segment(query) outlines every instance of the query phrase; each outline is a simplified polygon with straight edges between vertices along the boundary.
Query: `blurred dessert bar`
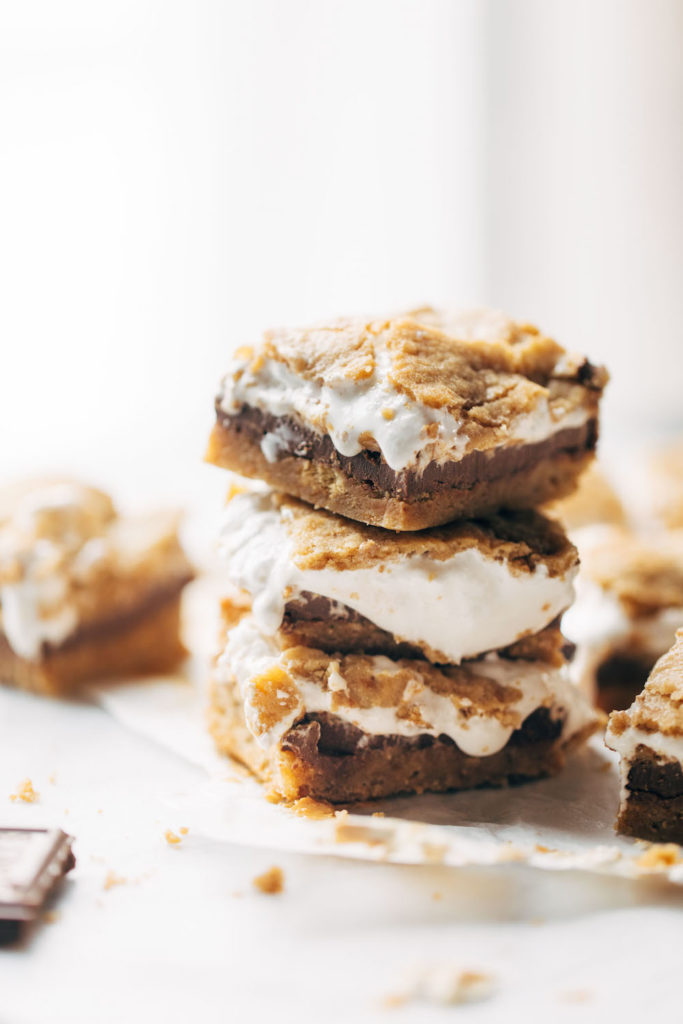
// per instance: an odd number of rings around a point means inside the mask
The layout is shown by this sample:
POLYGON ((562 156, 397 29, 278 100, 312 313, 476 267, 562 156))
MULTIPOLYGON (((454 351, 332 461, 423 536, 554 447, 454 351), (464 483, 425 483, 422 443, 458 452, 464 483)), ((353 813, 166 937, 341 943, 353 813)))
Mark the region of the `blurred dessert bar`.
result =
POLYGON ((664 526, 672 529, 683 528, 683 441, 679 440, 661 446, 650 458, 647 486, 650 496, 649 504, 656 519, 664 526))
POLYGON ((0 491, 0 681, 45 694, 62 695, 73 693, 80 685, 97 679, 171 670, 187 655, 180 638, 180 595, 194 573, 178 541, 175 512, 132 517, 119 517, 108 495, 98 490, 66 479, 20 483, 0 491))
POLYGON ((593 461, 583 474, 575 491, 570 495, 544 507, 543 511, 548 515, 561 521, 579 545, 581 534, 577 532, 598 524, 626 525, 627 517, 621 499, 598 463, 593 461))
POLYGON ((577 601, 564 620, 566 633, 578 646, 572 669, 579 683, 604 711, 627 708, 642 688, 655 662, 671 645, 676 629, 683 624, 683 531, 674 531, 642 539, 625 529, 603 526, 593 534, 592 542, 581 546, 582 569, 578 584, 577 601))
POLYGON ((402 792, 454 789, 522 781, 558 771, 568 749, 584 740, 596 727, 596 718, 568 675, 558 618, 572 601, 578 556, 559 525, 532 511, 501 513, 479 521, 458 522, 416 533, 394 535, 267 492, 244 493, 230 500, 221 545, 229 580, 248 594, 254 610, 225 605, 226 645, 215 667, 210 725, 219 748, 243 761, 288 799, 310 796, 335 802, 365 799, 402 792))
POLYGON ((622 783, 621 802, 617 825, 618 831, 647 840, 683 843, 683 628, 676 632, 674 645, 655 665, 643 690, 628 710, 615 712, 610 717, 606 738, 607 745, 620 754, 622 783))
POLYGON ((381 320, 344 319, 310 329, 269 331, 257 347, 239 349, 216 400, 216 419, 207 454, 208 461, 248 476, 260 478, 274 488, 358 521, 400 531, 418 530, 500 509, 533 507, 570 493, 594 454, 598 432, 598 404, 608 374, 584 358, 568 355, 561 346, 531 326, 516 323, 502 314, 485 311, 442 313, 426 308, 398 317, 381 320))

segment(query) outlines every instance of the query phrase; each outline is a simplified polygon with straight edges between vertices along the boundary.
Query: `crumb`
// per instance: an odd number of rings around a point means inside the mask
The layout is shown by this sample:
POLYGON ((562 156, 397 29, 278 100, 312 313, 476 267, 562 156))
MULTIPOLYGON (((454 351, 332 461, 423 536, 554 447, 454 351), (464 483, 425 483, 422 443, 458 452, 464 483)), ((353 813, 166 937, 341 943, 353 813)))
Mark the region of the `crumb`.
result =
POLYGON ((50 784, 55 785, 57 780, 57 777, 56 772, 52 772, 49 777, 48 780, 50 784))
POLYGON ((421 849, 426 863, 437 864, 443 864, 448 847, 446 844, 436 844, 422 841, 421 845, 421 849))
POLYGON ((107 891, 117 886, 126 884, 127 880, 124 876, 117 875, 113 870, 109 870, 106 876, 103 885, 104 890, 107 891))
POLYGON ((288 808, 296 815, 314 820, 319 820, 327 818, 334 817, 336 813, 332 805, 325 801, 316 800, 309 797, 304 797, 287 804, 288 808))
POLYGON ((181 826, 179 829, 179 832, 181 836, 186 836, 189 832, 189 828, 185 826, 181 826))
POLYGON ((17 792, 10 795, 10 800, 13 802, 21 801, 27 803, 33 803, 38 801, 40 796, 39 792, 35 790, 30 779, 26 778, 17 788, 17 792))
POLYGON ((385 817, 385 812, 377 811, 372 813, 371 817, 381 818, 385 817))
POLYGON ((676 844, 670 843, 668 844, 654 844, 641 855, 635 862, 637 866, 646 870, 662 871, 681 862, 681 852, 680 847, 676 844))
POLYGON ((441 892, 435 891, 432 895, 432 900, 435 901, 440 901, 443 899, 443 895, 441 892))
POLYGON ((346 809, 342 809, 335 812, 335 818, 337 822, 343 822, 349 817, 349 813, 346 809))
POLYGON ((270 790, 265 793, 265 798, 267 802, 274 804, 279 804, 283 802, 283 798, 280 793, 275 790, 270 790))
POLYGON ((42 920, 46 923, 50 924, 55 923, 59 920, 60 916, 60 911, 55 909, 47 910, 43 915, 42 920))
POLYGON ((361 825, 337 823, 335 826, 334 835, 335 842, 340 843, 354 843, 361 842, 371 847, 386 846, 388 841, 386 835, 378 833, 374 830, 361 825))
POLYGON ((558 852, 556 848, 552 848, 537 843, 535 846, 535 851, 543 854, 550 853, 554 853, 558 852))
POLYGON ((589 1001, 595 996, 590 990, 584 989, 576 989, 563 992, 558 995, 558 999, 563 1002, 570 1003, 584 1003, 589 1001))
POLYGON ((382 1004, 386 1009, 402 1006, 410 1002, 430 1003, 434 1005, 451 1006, 484 1001, 492 996, 496 986, 494 977, 487 972, 440 966, 416 971, 407 986, 399 992, 390 994, 383 999, 382 1004))
POLYGON ((98 815, 100 815, 104 812, 103 811, 102 809, 98 809, 97 812, 98 815))
POLYGON ((172 846, 177 846, 182 842, 181 837, 168 828, 164 834, 167 843, 172 846))
POLYGON ((388 407, 382 408, 382 414, 383 418, 389 421, 393 419, 395 415, 394 410, 388 407))
POLYGON ((282 892, 284 887, 284 876, 281 868, 274 866, 252 880, 254 887, 261 892, 265 894, 278 894, 282 892))

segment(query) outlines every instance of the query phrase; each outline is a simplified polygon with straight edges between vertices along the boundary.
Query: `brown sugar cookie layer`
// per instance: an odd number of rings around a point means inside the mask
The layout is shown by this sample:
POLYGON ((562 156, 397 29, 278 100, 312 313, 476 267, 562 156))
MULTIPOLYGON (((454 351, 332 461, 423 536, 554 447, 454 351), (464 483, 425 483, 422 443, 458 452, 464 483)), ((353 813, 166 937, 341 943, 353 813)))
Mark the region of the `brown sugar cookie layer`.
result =
POLYGON ((105 493, 70 480, 43 480, 15 485, 0 492, 0 680, 14 685, 52 695, 72 693, 82 684, 94 679, 169 670, 186 655, 179 635, 181 590, 194 574, 177 538, 177 514, 161 513, 132 517, 120 517, 105 493))
POLYGON ((606 738, 607 745, 620 754, 622 781, 621 803, 617 826, 618 831, 648 840, 683 842, 683 629, 679 629, 672 647, 655 665, 643 690, 628 710, 614 712, 610 717, 606 738))
POLYGON ((584 359, 569 358, 560 346, 531 327, 518 325, 501 315, 483 312, 446 315, 423 309, 406 316, 378 321, 348 320, 309 330, 270 332, 258 348, 240 350, 216 401, 217 418, 206 459, 255 478, 314 504, 364 522, 396 530, 419 530, 460 517, 471 517, 503 507, 530 507, 568 494, 596 449, 598 404, 607 374, 584 359))
POLYGON ((430 789, 440 790, 519 781, 556 771, 562 765, 566 749, 589 735, 596 726, 594 714, 568 679, 565 665, 493 656, 457 665, 435 666, 426 661, 361 654, 331 654, 311 647, 280 648, 257 631, 249 614, 229 630, 225 651, 217 661, 212 697, 211 728, 219 749, 241 760, 285 798, 305 796, 341 802, 430 789))

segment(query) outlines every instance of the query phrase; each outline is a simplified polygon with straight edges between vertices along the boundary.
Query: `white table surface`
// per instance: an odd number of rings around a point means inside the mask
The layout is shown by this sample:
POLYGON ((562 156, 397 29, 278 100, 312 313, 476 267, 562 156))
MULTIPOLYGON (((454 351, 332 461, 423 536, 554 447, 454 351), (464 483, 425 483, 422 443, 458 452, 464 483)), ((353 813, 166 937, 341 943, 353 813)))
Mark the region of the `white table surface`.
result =
POLYGON ((182 825, 170 809, 174 798, 186 796, 203 777, 197 768, 122 727, 98 707, 42 700, 8 690, 0 692, 0 803, 3 823, 61 826, 76 837, 77 865, 53 905, 57 918, 32 929, 19 946, 0 951, 0 1024, 84 1022, 319 1020, 323 1021, 440 1020, 453 1013, 476 1021, 523 1020, 635 1020, 657 1008, 677 1008, 683 891, 654 881, 634 883, 570 873, 554 874, 509 865, 502 869, 413 868, 292 855, 209 842, 189 834, 176 849, 166 844, 164 832, 182 825), (482 970, 496 975, 498 989, 487 1001, 459 1008, 416 1003, 389 1010, 381 1002, 402 988, 408 973, 433 964, 482 970), (252 878, 274 863, 285 870, 285 892, 267 897, 253 889, 252 878), (8 796, 27 775, 41 795, 35 804, 12 803, 8 796), (127 881, 106 889, 109 872, 127 881))

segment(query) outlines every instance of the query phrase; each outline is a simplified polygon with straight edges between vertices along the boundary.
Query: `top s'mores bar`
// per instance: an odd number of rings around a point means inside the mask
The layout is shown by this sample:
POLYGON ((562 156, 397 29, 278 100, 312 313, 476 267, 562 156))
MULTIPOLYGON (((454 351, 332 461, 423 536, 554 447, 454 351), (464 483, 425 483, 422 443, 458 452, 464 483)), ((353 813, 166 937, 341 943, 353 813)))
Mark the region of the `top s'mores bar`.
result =
POLYGON ((598 404, 608 374, 585 358, 568 355, 561 346, 531 326, 519 324, 500 313, 485 311, 446 313, 427 308, 389 319, 344 319, 306 329, 269 331, 257 346, 238 350, 216 400, 216 419, 207 454, 208 461, 268 483, 276 489, 361 522, 399 531, 413 531, 506 508, 531 508, 571 492, 581 471, 593 458, 598 432, 598 404))
POLYGON ((0 681, 45 694, 57 695, 72 694, 81 684, 102 678, 171 670, 187 654, 179 636, 181 591, 194 574, 178 540, 178 514, 169 512, 119 517, 108 494, 72 480, 41 480, 17 484, 0 490, 0 681))

